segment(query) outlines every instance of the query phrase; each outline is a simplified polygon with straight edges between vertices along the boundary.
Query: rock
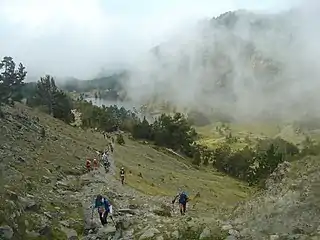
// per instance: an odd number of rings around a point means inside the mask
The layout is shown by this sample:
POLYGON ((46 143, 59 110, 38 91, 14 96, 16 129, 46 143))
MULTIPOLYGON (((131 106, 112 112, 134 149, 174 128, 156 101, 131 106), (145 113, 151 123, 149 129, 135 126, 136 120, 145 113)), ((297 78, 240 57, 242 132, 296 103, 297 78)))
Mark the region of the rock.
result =
POLYGON ((128 208, 134 210, 132 209, 137 209, 140 207, 136 204, 131 204, 127 207, 130 207, 128 208))
POLYGON ((51 182, 51 179, 49 177, 45 176, 43 176, 41 180, 42 183, 46 183, 47 184, 51 182))
POLYGON ((18 196, 15 192, 8 190, 7 190, 7 194, 9 195, 10 200, 15 201, 16 201, 20 198, 18 196))
POLYGON ((122 238, 123 234, 122 230, 117 230, 113 237, 112 236, 112 240, 117 240, 122 238))
POLYGON ((47 240, 48 239, 52 239, 52 228, 49 226, 47 225, 43 227, 39 232, 39 233, 41 236, 45 236, 47 240))
POLYGON ((12 239, 13 237, 13 235, 14 233, 11 227, 7 225, 2 225, 4 226, 0 226, 0 239, 5 239, 3 240, 12 239))
POLYGON ((78 240, 78 236, 77 232, 73 229, 70 229, 65 227, 61 227, 61 229, 67 236, 67 240, 78 240))
POLYGON ((187 226, 189 230, 197 232, 195 231, 198 231, 199 227, 199 223, 196 221, 190 221, 186 223, 187 226))
POLYGON ((174 231, 171 235, 173 238, 174 239, 178 239, 180 235, 178 230, 174 231))
POLYGON ((157 209, 153 210, 153 214, 154 213, 159 216, 170 217, 172 217, 171 209, 169 210, 168 210, 161 208, 162 209, 157 209))
POLYGON ((288 171, 291 165, 289 162, 285 161, 277 166, 277 167, 274 171, 266 181, 265 186, 267 190, 274 190, 274 185, 281 182, 285 175, 288 171))
POLYGON ((44 212, 43 214, 49 219, 51 219, 49 220, 53 219, 52 215, 48 212, 44 212))
POLYGON ((236 240, 238 239, 234 236, 229 236, 224 239, 226 240, 236 240))
POLYGON ((117 231, 118 229, 127 230, 132 224, 132 223, 129 219, 125 218, 122 219, 116 222, 116 227, 117 231))
POLYGON ((122 213, 126 213, 134 215, 137 213, 131 209, 127 208, 129 209, 119 209, 118 212, 122 213))
POLYGON ((158 229, 154 228, 150 228, 144 232, 140 237, 139 240, 142 240, 152 238, 157 234, 161 233, 160 232, 158 229))
POLYGON ((229 235, 237 237, 240 237, 240 234, 237 230, 231 229, 228 231, 229 235))
POLYGON ((62 181, 57 181, 55 185, 57 186, 55 187, 68 188, 69 186, 67 185, 69 184, 62 181))
POLYGON ((94 231, 94 233, 98 232, 98 231, 100 224, 94 221, 91 221, 90 218, 88 219, 86 219, 84 225, 84 232, 85 234, 89 233, 93 233, 94 231))
POLYGON ((23 157, 19 156, 17 159, 17 161, 21 163, 25 163, 26 161, 23 157))
POLYGON ((39 210, 40 208, 40 204, 37 203, 32 199, 27 198, 19 197, 19 199, 21 202, 23 206, 26 211, 33 211, 35 212, 39 210))
POLYGON ((62 226, 67 227, 67 228, 70 227, 70 222, 67 220, 63 220, 59 222, 62 226))
POLYGON ((35 239, 39 238, 40 234, 36 232, 32 231, 26 231, 27 235, 30 239, 35 239))
POLYGON ((229 225, 223 225, 221 229, 224 231, 228 231, 233 228, 232 225, 228 224, 229 225))
POLYGON ((108 239, 109 236, 114 236, 117 231, 115 227, 110 225, 102 227, 98 230, 97 237, 101 239, 108 239))
POLYGON ((163 236, 159 236, 155 239, 158 240, 164 240, 163 236))
POLYGON ((205 228, 204 229, 200 235, 199 239, 203 239, 208 238, 210 237, 211 233, 210 229, 207 227, 205 228))
POLYGON ((269 239, 272 240, 278 240, 279 238, 279 236, 277 235, 270 235, 269 239))
POLYGON ((132 228, 131 230, 125 231, 123 235, 123 240, 129 240, 134 239, 133 234, 134 234, 134 230, 132 228))

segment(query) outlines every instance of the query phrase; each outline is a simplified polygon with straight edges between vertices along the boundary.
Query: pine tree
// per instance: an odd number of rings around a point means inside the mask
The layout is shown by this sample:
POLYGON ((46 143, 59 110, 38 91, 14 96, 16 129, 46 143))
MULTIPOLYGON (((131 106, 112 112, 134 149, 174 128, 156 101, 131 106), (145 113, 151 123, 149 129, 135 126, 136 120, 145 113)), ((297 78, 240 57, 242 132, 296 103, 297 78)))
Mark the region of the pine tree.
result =
POLYGON ((0 104, 4 104, 13 103, 13 101, 19 101, 22 99, 21 88, 23 87, 25 78, 27 74, 26 70, 25 72, 25 67, 20 63, 17 70, 12 57, 4 57, 2 61, 0 63, 0 104))

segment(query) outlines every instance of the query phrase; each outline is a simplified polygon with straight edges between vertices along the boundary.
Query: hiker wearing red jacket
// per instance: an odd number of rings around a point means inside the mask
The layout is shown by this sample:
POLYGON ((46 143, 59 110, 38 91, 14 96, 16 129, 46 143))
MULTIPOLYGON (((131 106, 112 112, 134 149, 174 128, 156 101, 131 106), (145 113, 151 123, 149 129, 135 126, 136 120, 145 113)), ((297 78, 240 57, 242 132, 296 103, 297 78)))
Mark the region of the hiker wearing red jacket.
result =
POLYGON ((94 158, 93 162, 93 166, 94 170, 97 170, 98 168, 98 162, 96 158, 94 158))
POLYGON ((92 171, 91 170, 91 162, 88 158, 86 161, 86 167, 88 172, 92 171))

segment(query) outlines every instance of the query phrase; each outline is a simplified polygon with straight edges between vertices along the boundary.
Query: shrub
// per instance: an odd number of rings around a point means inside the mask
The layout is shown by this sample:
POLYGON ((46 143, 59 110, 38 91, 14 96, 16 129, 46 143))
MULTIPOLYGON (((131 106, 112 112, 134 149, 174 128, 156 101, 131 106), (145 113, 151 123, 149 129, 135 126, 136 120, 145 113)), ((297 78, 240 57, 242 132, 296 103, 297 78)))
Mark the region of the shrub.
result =
POLYGON ((118 134, 117 137, 117 139, 116 140, 118 144, 123 145, 125 144, 124 138, 123 138, 122 134, 118 134))

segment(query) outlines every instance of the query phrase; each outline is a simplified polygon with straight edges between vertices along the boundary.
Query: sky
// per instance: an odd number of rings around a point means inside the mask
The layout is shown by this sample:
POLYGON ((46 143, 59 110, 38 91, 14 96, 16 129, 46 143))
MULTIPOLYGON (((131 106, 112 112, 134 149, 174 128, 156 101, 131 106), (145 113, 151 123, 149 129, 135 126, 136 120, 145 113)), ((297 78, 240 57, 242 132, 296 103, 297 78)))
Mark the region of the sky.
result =
POLYGON ((198 21, 204 18, 211 18, 225 12, 240 9, 245 9, 253 11, 272 12, 282 11, 296 6, 301 0, 267 0, 261 1, 251 0, 152 0, 49 0, 0 0, 0 57, 7 56, 12 56, 16 62, 22 62, 27 68, 31 80, 45 74, 50 74, 56 77, 74 77, 86 79, 96 76, 102 68, 107 69, 114 69, 133 64, 139 55, 165 40, 178 29, 198 21))

